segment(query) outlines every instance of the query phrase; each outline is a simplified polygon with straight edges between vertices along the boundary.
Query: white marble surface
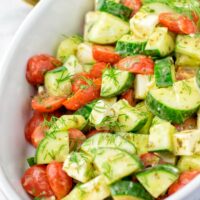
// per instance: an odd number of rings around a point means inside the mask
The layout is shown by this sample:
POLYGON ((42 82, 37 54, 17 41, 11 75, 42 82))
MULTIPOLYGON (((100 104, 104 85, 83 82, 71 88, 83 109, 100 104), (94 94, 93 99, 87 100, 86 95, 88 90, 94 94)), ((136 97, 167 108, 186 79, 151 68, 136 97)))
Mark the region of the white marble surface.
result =
MULTIPOLYGON (((24 19, 30 11, 32 8, 33 7, 25 3, 21 0, 0 0, 0 59, 1 61, 5 53, 9 44, 18 28, 24 19)), ((7 200, 5 197, 1 192, 1 189, 0 191, 0 200, 7 200)))

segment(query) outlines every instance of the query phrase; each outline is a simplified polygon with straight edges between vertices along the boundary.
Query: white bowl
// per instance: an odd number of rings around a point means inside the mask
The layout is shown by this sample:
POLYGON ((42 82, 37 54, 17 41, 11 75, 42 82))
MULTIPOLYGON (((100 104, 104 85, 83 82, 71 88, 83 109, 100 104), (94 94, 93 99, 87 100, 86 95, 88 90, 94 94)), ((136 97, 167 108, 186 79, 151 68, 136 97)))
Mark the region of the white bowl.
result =
MULTIPOLYGON (((30 101, 33 90, 26 81, 25 76, 26 63, 29 57, 38 53, 47 53, 54 54, 56 48, 59 41, 63 40, 63 35, 69 35, 81 32, 83 27, 84 14, 88 11, 93 9, 93 0, 42 0, 27 18, 17 33, 0 68, 0 130, 1 135, 0 144, 0 190, 8 200, 26 200, 28 197, 22 188, 20 182, 20 178, 24 172, 25 164, 30 145, 27 144, 24 138, 24 127, 25 123, 30 116, 30 101)), ((167 200, 199 200, 198 188, 200 188, 200 178, 197 178, 193 181, 182 190, 167 200)))

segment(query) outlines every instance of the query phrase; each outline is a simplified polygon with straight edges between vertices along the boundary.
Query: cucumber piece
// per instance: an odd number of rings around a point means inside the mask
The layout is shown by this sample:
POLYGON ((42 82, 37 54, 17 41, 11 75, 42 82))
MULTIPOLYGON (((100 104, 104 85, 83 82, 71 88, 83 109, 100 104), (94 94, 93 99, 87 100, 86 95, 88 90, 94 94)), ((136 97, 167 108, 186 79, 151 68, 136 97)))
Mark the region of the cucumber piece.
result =
POLYGON ((129 31, 129 24, 126 22, 117 17, 107 13, 103 12, 94 12, 94 14, 90 13, 89 12, 89 16, 86 15, 86 20, 85 35, 85 39, 91 42, 101 44, 110 44, 114 43, 124 35, 128 33, 129 31), (88 18, 94 17, 94 19, 90 19, 88 18))
POLYGON ((171 185, 178 179, 179 175, 179 170, 175 167, 173 165, 169 165, 165 164, 166 165, 159 165, 155 167, 150 168, 138 173, 136 176, 139 181, 150 194, 155 198, 156 198, 166 191, 169 187, 171 185))
POLYGON ((108 133, 104 133, 102 134, 97 134, 89 138, 82 144, 81 149, 83 151, 90 155, 93 155, 93 151, 95 151, 95 149, 104 148, 108 148, 106 147, 113 148, 117 148, 126 151, 131 154, 135 154, 136 153, 136 149, 134 145, 122 137, 118 135, 108 133))
POLYGON ((95 158, 94 159, 94 164, 98 171, 106 176, 107 180, 107 183, 110 184, 139 170, 143 167, 143 166, 138 157, 127 152, 116 148, 99 148, 94 151, 95 158))
POLYGON ((77 35, 72 35, 74 36, 68 37, 60 43, 57 51, 57 58, 63 62, 64 63, 70 55, 74 55, 76 54, 78 45, 83 41, 83 38, 81 36, 77 35))
POLYGON ((91 69, 93 68, 93 64, 83 64, 83 66, 84 72, 89 73, 90 73, 91 69))
POLYGON ((110 190, 106 183, 106 178, 102 175, 100 175, 86 183, 76 185, 70 193, 65 197, 61 200, 98 200, 102 200, 110 196, 110 190))
POLYGON ((175 61, 176 66, 182 66, 195 67, 199 67, 200 65, 200 59, 195 59, 191 57, 186 55, 180 54, 177 53, 176 56, 176 63, 175 61))
POLYGON ((136 134, 124 132, 119 132, 115 133, 118 134, 128 141, 132 143, 136 148, 137 154, 140 155, 141 155, 148 152, 148 147, 149 135, 140 134, 136 134))
MULTIPOLYGON (((99 3, 99 0, 95 0, 95 10, 97 10, 97 7, 99 3)), ((120 3, 121 0, 106 0, 108 1, 112 1, 116 3, 120 3)))
POLYGON ((182 156, 179 160, 177 166, 181 172, 188 171, 196 170, 200 170, 200 156, 198 155, 194 155, 196 156, 182 156))
POLYGON ((66 171, 69 176, 78 181, 84 183, 88 181, 93 178, 94 174, 94 170, 92 164, 92 159, 88 155, 83 153, 84 152, 71 152, 67 157, 64 163, 63 170, 66 171))
POLYGON ((132 9, 129 8, 123 5, 124 4, 116 3, 115 1, 105 0, 98 0, 97 7, 95 8, 100 11, 109 13, 122 19, 126 21, 128 21, 129 18, 132 12, 132 9))
POLYGON ((155 63, 154 71, 155 77, 156 86, 159 87, 167 87, 172 86, 175 81, 175 68, 173 59, 170 57, 165 58, 160 60, 157 60, 155 63))
POLYGON ((48 94, 51 96, 68 96, 70 95, 72 91, 71 78, 70 74, 69 74, 67 69, 63 66, 47 72, 45 75, 44 82, 44 84, 48 94))
POLYGON ((69 56, 65 63, 64 64, 64 65, 68 72, 70 76, 72 76, 76 74, 84 72, 82 65, 80 64, 77 58, 73 55, 69 56))
POLYGON ((145 45, 146 47, 147 40, 142 39, 137 37, 133 35, 124 35, 121 39, 117 41, 116 48, 115 50, 121 55, 124 56, 129 56, 144 53, 145 45))
POLYGON ((174 154, 177 155, 184 156, 188 156, 193 155, 199 151, 200 135, 200 130, 196 129, 197 130, 193 129, 195 130, 187 130, 179 132, 175 134, 174 135, 173 139, 174 149, 174 154))
POLYGON ((100 129, 105 128, 103 129, 109 130, 113 128, 113 127, 111 126, 116 124, 112 122, 114 122, 117 120, 117 116, 115 114, 114 109, 113 111, 112 106, 116 101, 118 99, 114 98, 110 98, 114 100, 112 101, 104 99, 98 100, 94 106, 91 113, 89 117, 89 121, 91 125, 95 126, 96 129, 100 129))
POLYGON ((125 91, 131 87, 134 79, 134 77, 131 72, 124 71, 114 68, 109 68, 105 70, 102 76, 101 97, 112 97, 120 94, 125 91))
POLYGON ((174 123, 178 123, 178 124, 182 123, 194 113, 195 113, 200 104, 200 93, 196 83, 196 79, 195 78, 191 78, 191 79, 184 80, 176 82, 174 84, 172 87, 155 89, 150 90, 148 94, 146 99, 146 103, 151 112, 161 118, 174 123))
POLYGON ((200 109, 198 109, 197 116, 197 129, 200 129, 200 109))
POLYGON ((48 131, 48 133, 51 133, 57 131, 66 131, 71 128, 75 128, 81 130, 85 127, 86 123, 87 123, 85 119, 82 115, 62 115, 56 122, 52 124, 52 125, 48 131))
POLYGON ((168 55, 174 51, 175 47, 175 43, 173 38, 168 31, 168 29, 164 27, 156 27, 154 31, 150 36, 145 48, 145 54, 155 57, 164 57, 168 55))
POLYGON ((174 126, 173 126, 167 121, 161 119, 157 117, 155 117, 152 122, 152 125, 150 129, 149 142, 148 150, 153 152, 156 151, 167 151, 172 152, 173 150, 173 146, 172 137, 176 130, 174 126))
POLYGON ((77 49, 77 53, 76 55, 80 63, 85 64, 92 64, 96 62, 94 58, 93 57, 92 48, 92 44, 90 43, 85 43, 87 42, 83 43, 82 43, 78 45, 77 49))
POLYGON ((139 11, 139 12, 136 13, 130 21, 130 28, 133 33, 135 36, 144 40, 148 40, 149 37, 153 32, 155 28, 159 21, 158 18, 159 17, 155 14, 151 14, 139 11))
POLYGON ((176 39, 176 45, 175 52, 181 54, 189 56, 194 59, 200 60, 200 34, 195 34, 191 35, 178 35, 176 39))
POLYGON ((115 131, 124 132, 135 132, 141 129, 146 123, 148 119, 148 117, 147 113, 143 112, 142 112, 138 109, 134 107, 130 106, 126 100, 120 100, 120 101, 113 105, 113 109, 114 109, 118 116, 117 122, 117 126, 115 127, 115 131))
POLYGON ((142 185, 138 183, 134 183, 131 181, 118 181, 110 186, 111 190, 111 194, 114 199, 115 200, 153 200, 152 196, 144 189, 142 185))
POLYGON ((168 164, 176 165, 177 159, 177 155, 176 157, 173 153, 167 152, 161 152, 157 153, 158 155, 161 159, 163 161, 168 164))
POLYGON ((52 161, 63 162, 64 162, 69 152, 69 139, 68 132, 64 132, 58 131, 60 132, 55 132, 48 135, 40 142, 36 152, 35 160, 37 164, 48 164, 52 162, 52 161))
POLYGON ((200 88, 200 70, 199 68, 196 74, 196 80, 199 90, 200 88))
POLYGON ((149 90, 155 86, 155 80, 154 76, 150 75, 145 75, 137 74, 135 77, 135 83, 134 81, 135 91, 135 98, 137 99, 141 99, 141 100, 145 99, 149 90))

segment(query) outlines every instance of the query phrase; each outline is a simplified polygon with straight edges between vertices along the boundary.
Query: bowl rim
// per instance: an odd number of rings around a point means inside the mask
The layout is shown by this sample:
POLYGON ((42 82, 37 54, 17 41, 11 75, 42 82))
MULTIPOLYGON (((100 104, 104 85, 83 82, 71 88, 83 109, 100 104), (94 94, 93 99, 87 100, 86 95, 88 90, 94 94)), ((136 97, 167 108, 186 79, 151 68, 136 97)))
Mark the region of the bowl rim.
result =
MULTIPOLYGON (((47 0, 43 1, 40 1, 35 7, 28 15, 21 25, 18 29, 9 46, 3 58, 2 63, 0 67, 0 97, 4 96, 2 91, 5 82, 6 76, 5 76, 9 69, 8 68, 10 61, 14 56, 16 51, 19 44, 23 39, 27 32, 34 21, 38 20, 38 19, 41 14, 41 13, 45 11, 46 7, 51 4, 55 0, 47 0)), ((0 193, 3 193, 3 197, 4 195, 8 200, 13 199, 17 200, 21 200, 20 196, 18 194, 14 188, 12 186, 9 181, 0 164, 0 189, 1 187, 0 193)), ((165 200, 181 200, 190 195, 190 199, 192 194, 192 193, 198 189, 196 188, 200 188, 200 175, 199 175, 187 185, 176 193, 170 197, 169 197, 165 200)))

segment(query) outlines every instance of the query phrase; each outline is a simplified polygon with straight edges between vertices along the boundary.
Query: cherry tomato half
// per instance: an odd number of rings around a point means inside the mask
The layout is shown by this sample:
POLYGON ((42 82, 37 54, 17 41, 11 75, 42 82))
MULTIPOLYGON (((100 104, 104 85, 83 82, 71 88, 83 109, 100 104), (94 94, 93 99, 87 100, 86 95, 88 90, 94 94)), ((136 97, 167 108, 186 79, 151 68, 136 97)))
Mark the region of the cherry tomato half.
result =
POLYGON ((109 67, 110 67, 110 65, 106 63, 102 62, 97 62, 99 63, 94 64, 90 72, 91 76, 94 78, 98 78, 102 77, 102 75, 105 69, 109 67))
POLYGON ((110 63, 112 64, 117 62, 121 59, 120 58, 119 54, 115 52, 115 48, 111 46, 105 46, 97 45, 93 45, 93 56, 96 61, 101 62, 110 63))
POLYGON ((142 1, 140 0, 122 0, 122 4, 128 7, 133 10, 132 16, 137 12, 139 12, 137 11, 141 8, 142 4, 142 1))
POLYGON ((196 33, 197 29, 195 23, 186 16, 180 15, 181 14, 169 13, 161 13, 159 16, 159 23, 166 27, 171 31, 178 34, 189 34, 196 33))
POLYGON ((161 161, 160 162, 160 157, 153 153, 144 153, 146 154, 142 154, 140 157, 140 158, 143 163, 145 167, 152 167, 158 165, 161 161))
POLYGON ((131 106, 135 106, 136 104, 136 100, 134 96, 134 90, 132 89, 128 89, 128 90, 121 94, 121 98, 127 100, 128 102, 131 106))
POLYGON ((154 72, 154 64, 153 60, 149 57, 141 55, 137 55, 135 56, 129 56, 119 61, 116 65, 119 69, 127 71, 138 74, 153 74, 154 72))
POLYGON ((30 58, 27 64, 26 75, 27 80, 30 84, 34 85, 43 84, 44 82, 44 75, 46 72, 55 68, 62 65, 62 63, 54 57, 46 54, 42 54, 40 55, 36 55, 30 58))
POLYGON ((22 185, 26 191, 26 192, 35 197, 50 197, 54 195, 54 194, 49 184, 46 172, 46 166, 42 165, 35 165, 26 170, 21 180, 22 185))
POLYGON ((87 138, 89 138, 97 134, 102 133, 109 133, 109 131, 105 130, 94 130, 96 129, 92 130, 91 131, 87 133, 87 138))
POLYGON ((197 119, 195 117, 191 117, 187 119, 183 122, 185 123, 179 124, 174 124, 175 128, 176 126, 177 131, 190 130, 198 128, 197 127, 197 119))
POLYGON ((56 162, 55 161, 49 164, 48 165, 46 169, 47 177, 50 185, 54 193, 58 200, 62 199, 65 196, 71 191, 73 183, 72 178, 68 176, 66 172, 62 170, 63 165, 62 163, 56 162))

